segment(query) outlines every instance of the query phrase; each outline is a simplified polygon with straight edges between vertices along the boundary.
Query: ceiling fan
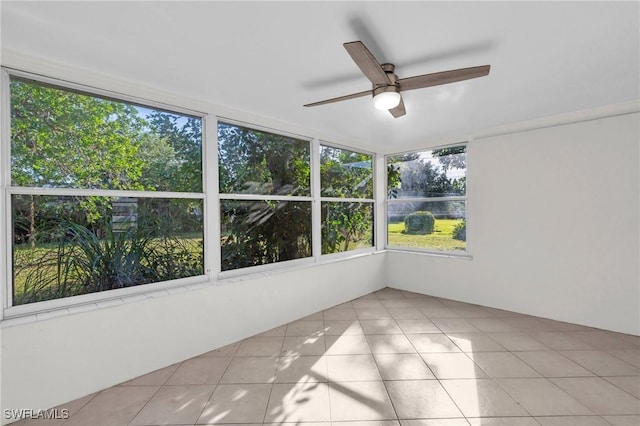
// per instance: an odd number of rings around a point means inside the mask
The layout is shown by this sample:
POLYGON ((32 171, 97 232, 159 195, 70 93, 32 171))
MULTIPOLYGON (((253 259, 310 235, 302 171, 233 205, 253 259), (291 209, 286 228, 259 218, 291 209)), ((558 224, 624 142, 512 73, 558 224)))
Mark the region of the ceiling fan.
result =
POLYGON ((372 54, 360 40, 342 44, 358 67, 371 82, 374 87, 370 90, 308 104, 304 107, 312 107, 352 99, 369 95, 373 95, 374 106, 381 110, 388 110, 396 119, 406 114, 405 105, 399 92, 435 86, 471 79, 488 75, 490 70, 490 65, 465 68, 434 73, 399 79, 395 73, 395 65, 388 63, 380 64, 372 54))

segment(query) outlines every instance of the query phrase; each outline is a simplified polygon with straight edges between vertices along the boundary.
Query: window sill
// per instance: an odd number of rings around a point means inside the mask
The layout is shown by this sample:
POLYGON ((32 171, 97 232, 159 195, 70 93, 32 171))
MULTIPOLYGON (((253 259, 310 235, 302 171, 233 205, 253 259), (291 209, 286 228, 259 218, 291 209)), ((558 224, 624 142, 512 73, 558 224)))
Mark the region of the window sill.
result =
POLYGON ((217 285, 225 285, 231 283, 245 281, 281 273, 302 270, 324 265, 378 254, 383 252, 372 249, 366 249, 329 255, 324 255, 317 261, 312 258, 302 259, 284 264, 271 264, 219 273, 218 280, 214 283, 217 285))
POLYGON ((2 328, 10 327, 58 317, 97 310, 175 294, 202 288, 208 285, 207 275, 203 275, 164 283, 153 284, 75 296, 59 299, 16 306, 5 309, 1 324, 2 328), (153 286, 152 290, 146 286, 153 286))
POLYGON ((5 309, 1 325, 2 329, 64 316, 99 310, 122 305, 201 289, 213 285, 220 286, 283 273, 307 269, 315 267, 379 254, 384 252, 372 248, 321 257, 317 262, 314 258, 304 259, 300 262, 271 265, 264 265, 270 268, 257 271, 248 271, 230 276, 222 274, 218 279, 214 278, 210 280, 205 276, 192 277, 175 282, 159 283, 155 285, 153 289, 148 289, 143 286, 114 290, 107 292, 95 293, 17 306, 5 309))
POLYGON ((441 252, 431 251, 424 249, 412 249, 404 247, 387 247, 384 251, 390 252, 394 252, 410 254, 423 255, 438 257, 449 258, 464 259, 469 260, 473 260, 473 256, 466 251, 462 252, 441 252))

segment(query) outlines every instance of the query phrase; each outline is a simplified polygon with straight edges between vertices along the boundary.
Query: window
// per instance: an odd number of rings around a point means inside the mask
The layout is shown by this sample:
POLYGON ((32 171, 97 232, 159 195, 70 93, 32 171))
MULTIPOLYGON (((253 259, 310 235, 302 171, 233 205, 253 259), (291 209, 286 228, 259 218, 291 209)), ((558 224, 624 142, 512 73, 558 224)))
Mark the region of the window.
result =
POLYGON ((466 250, 466 144, 425 151, 415 152, 387 157, 387 186, 388 194, 387 207, 387 246, 441 252, 460 252, 466 250))
POLYGON ((373 247, 373 178, 372 155, 320 144, 316 141, 307 140, 221 121, 218 125, 218 150, 221 228, 221 272, 226 271, 373 247), (314 212, 314 200, 319 203, 319 210, 314 212), (314 155, 319 166, 319 170, 314 169, 314 155), (314 240, 314 229, 319 232, 314 240), (311 182, 316 182, 316 190, 311 182))
POLYGON ((320 152, 322 254, 327 254, 359 249, 373 246, 374 242, 373 213, 373 178, 372 155, 321 145, 320 152))
MULTIPOLYGON (((208 207, 212 202, 205 194, 203 156, 203 115, 140 101, 113 93, 13 70, 1 70, 7 125, 2 141, 2 168, 9 171, 3 181, 8 225, 6 243, 10 253, 1 261, 9 264, 6 308, 10 308, 9 316, 142 292, 145 284, 155 284, 157 288, 201 281, 209 270, 205 247, 212 246, 205 229, 208 207), (111 290, 122 290, 107 296, 94 294, 111 290), (82 296, 66 302, 59 299, 82 296)), ((317 261, 324 255, 374 249, 374 155, 331 146, 316 139, 294 136, 222 121, 217 125, 219 189, 220 271, 224 272, 293 261, 317 261)))
POLYGON ((221 227, 221 271, 312 257, 312 245, 311 146, 309 141, 221 122, 218 125, 218 150, 221 227))
POLYGON ((121 100, 80 86, 73 86, 12 71, 4 75, 10 93, 10 159, 11 181, 7 197, 11 212, 11 251, 12 261, 10 302, 12 306, 204 275, 204 197, 202 180, 202 117, 121 100))

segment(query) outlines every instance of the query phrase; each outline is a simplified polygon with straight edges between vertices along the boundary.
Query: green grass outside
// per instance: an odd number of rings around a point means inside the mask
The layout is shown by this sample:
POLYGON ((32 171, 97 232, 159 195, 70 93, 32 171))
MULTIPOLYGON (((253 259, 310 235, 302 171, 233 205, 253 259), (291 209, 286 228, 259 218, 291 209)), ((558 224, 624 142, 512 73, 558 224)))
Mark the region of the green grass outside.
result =
MULTIPOLYGON (((466 246, 465 242, 453 239, 453 229, 463 220, 447 219, 436 219, 434 232, 426 235, 414 235, 404 234, 404 222, 388 223, 388 242, 389 246, 429 249, 436 251, 452 251, 465 250, 466 246)), ((55 257, 55 245, 51 244, 42 245, 37 247, 32 247, 26 245, 14 246, 14 271, 16 272, 14 286, 16 295, 19 299, 26 290, 24 286, 24 276, 28 274, 30 270, 37 267, 38 260, 55 257)), ((349 251, 357 248, 370 247, 370 239, 368 235, 363 239, 352 242, 349 246, 349 251)), ((57 269, 54 264, 48 262, 47 266, 40 264, 41 272, 43 277, 55 275, 57 269)), ((182 241, 191 241, 195 249, 202 240, 201 235, 185 235, 182 241)))
POLYGON ((466 242, 453 239, 453 230, 457 224, 461 223, 462 219, 436 219, 433 233, 424 235, 416 235, 404 234, 404 222, 392 223, 388 223, 388 246, 398 246, 414 248, 420 248, 441 251, 454 251, 466 249, 466 242))
MULTIPOLYGON (((22 299, 25 294, 32 292, 46 292, 50 284, 43 284, 38 286, 38 289, 34 289, 26 282, 27 276, 36 272, 44 283, 49 283, 58 274, 57 253, 57 244, 53 243, 47 243, 32 247, 28 244, 17 245, 13 247, 14 278, 13 282, 14 294, 14 303, 22 299)), ((181 241, 184 246, 188 246, 191 253, 196 256, 200 254, 202 249, 202 235, 197 233, 185 234, 177 239, 181 241)), ((68 284, 71 289, 77 285, 70 276, 68 284)), ((158 246, 158 250, 162 250, 162 246, 158 246)), ((73 293, 66 296, 74 295, 73 293)))

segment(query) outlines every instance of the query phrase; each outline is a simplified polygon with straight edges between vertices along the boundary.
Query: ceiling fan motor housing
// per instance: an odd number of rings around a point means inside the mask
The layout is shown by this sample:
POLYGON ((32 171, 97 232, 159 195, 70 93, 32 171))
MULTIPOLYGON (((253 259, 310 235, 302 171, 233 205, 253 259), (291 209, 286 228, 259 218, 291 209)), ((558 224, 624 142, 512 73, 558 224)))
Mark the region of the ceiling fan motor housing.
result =
POLYGON ((382 68, 386 74, 391 84, 383 84, 385 85, 375 84, 373 86, 373 96, 383 92, 399 92, 398 76, 394 74, 395 66, 394 64, 386 63, 381 65, 381 69, 382 68))
POLYGON ((397 76, 394 73, 395 66, 393 64, 385 63, 380 66, 385 73, 388 81, 381 84, 379 83, 374 83, 372 90, 374 105, 378 110, 391 110, 397 107, 401 103, 400 89, 397 76))
POLYGON ((374 97, 379 94, 385 92, 394 92, 399 93, 399 87, 396 85, 385 85, 387 86, 382 86, 374 87, 373 91, 373 95, 374 97))

